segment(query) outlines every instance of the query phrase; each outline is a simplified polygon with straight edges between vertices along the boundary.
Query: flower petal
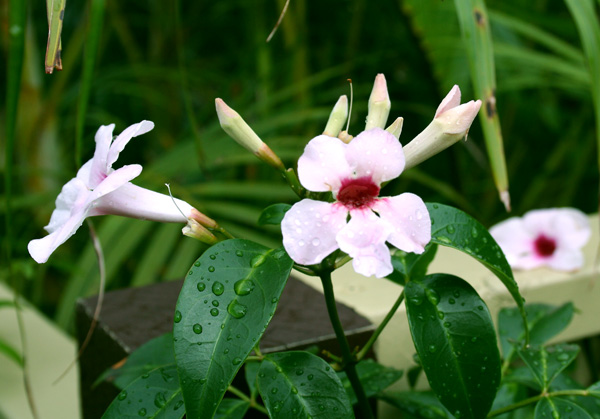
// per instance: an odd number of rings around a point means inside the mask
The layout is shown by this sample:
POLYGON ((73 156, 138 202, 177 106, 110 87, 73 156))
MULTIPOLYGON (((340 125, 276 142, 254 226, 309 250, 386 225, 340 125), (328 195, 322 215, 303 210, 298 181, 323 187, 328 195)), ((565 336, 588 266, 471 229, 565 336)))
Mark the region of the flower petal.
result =
POLYGON ((426 244, 431 240, 431 220, 427 209, 422 199, 416 195, 409 193, 405 193, 394 197, 383 198, 376 201, 373 207, 383 220, 391 225, 392 231, 387 240, 390 243, 399 249, 407 252, 422 253, 426 244))
POLYGON ((575 249, 579 249, 585 245, 589 239, 591 234, 589 223, 585 214, 578 210, 573 208, 554 208, 550 209, 534 210, 525 214, 523 218, 525 227, 531 232, 536 235, 542 233, 557 240, 558 247, 565 247, 575 249))
POLYGON ((573 271, 581 268, 584 264, 584 259, 583 254, 580 250, 576 249, 564 248, 558 248, 547 262, 548 266, 554 269, 562 271, 573 271))
POLYGON ((109 149, 106 161, 107 170, 110 169, 118 158, 119 154, 133 137, 141 135, 150 131, 154 128, 154 123, 151 121, 146 121, 144 120, 125 129, 113 142, 109 149))
POLYGON ((95 188, 90 196, 90 200, 96 200, 105 195, 119 188, 136 177, 142 172, 142 165, 132 164, 134 165, 126 165, 111 173, 95 188))
POLYGON ((298 176, 301 184, 310 191, 322 192, 331 191, 335 193, 339 190, 342 179, 349 177, 351 174, 351 170, 345 158, 345 150, 347 145, 337 138, 331 137, 325 135, 321 135, 310 140, 298 162, 298 176))
POLYGON ((405 161, 402 145, 394 135, 380 128, 373 128, 367 131, 364 131, 352 140, 346 149, 346 159, 354 173, 354 177, 358 177, 371 176, 372 180, 378 185, 385 181, 393 179, 400 175, 404 169, 405 161))
POLYGON ((370 209, 365 210, 355 210, 351 211, 352 217, 348 223, 337 235, 337 240, 341 250, 345 252, 353 258, 353 267, 356 272, 367 277, 374 275, 379 278, 389 275, 393 270, 390 253, 385 243, 387 238, 390 233, 390 226, 374 214, 370 209))
POLYGON ((91 192, 86 186, 84 182, 77 178, 73 178, 63 186, 63 187, 55 202, 55 209, 52 214, 48 225, 43 228, 50 233, 53 233, 62 227, 62 225, 66 223, 71 216, 71 214, 82 210, 86 203, 91 192))
POLYGON ((521 257, 529 257, 533 255, 533 242, 537 236, 537 232, 533 232, 527 231, 524 225, 523 219, 519 217, 512 217, 495 225, 489 229, 491 235, 501 248, 511 266, 515 267, 521 257))
POLYGON ((96 146, 93 159, 91 159, 91 167, 82 172, 82 177, 87 170, 89 170, 89 179, 82 179, 90 189, 94 189, 106 176, 108 171, 107 157, 109 152, 113 131, 116 124, 111 124, 106 126, 101 126, 96 133, 95 138, 96 146))
POLYGON ((281 224, 283 239, 283 244, 290 257, 299 264, 308 265, 319 263, 327 256, 337 249, 336 235, 344 226, 346 222, 347 211, 343 206, 309 199, 305 199, 293 205, 293 206, 285 215, 281 224))
MULTIPOLYGON (((192 206, 186 202, 178 199, 174 199, 175 204, 170 196, 152 191, 132 184, 128 182, 113 191, 103 196, 96 201, 94 208, 90 211, 89 215, 103 215, 110 214, 160 222, 179 222, 186 223, 188 218, 191 216, 192 206)), ((109 177, 119 172, 115 171, 109 177)))
POLYGON ((448 110, 460 105, 461 93, 458 85, 454 85, 452 89, 442 101, 438 107, 435 114, 434 118, 436 118, 440 115, 448 110))

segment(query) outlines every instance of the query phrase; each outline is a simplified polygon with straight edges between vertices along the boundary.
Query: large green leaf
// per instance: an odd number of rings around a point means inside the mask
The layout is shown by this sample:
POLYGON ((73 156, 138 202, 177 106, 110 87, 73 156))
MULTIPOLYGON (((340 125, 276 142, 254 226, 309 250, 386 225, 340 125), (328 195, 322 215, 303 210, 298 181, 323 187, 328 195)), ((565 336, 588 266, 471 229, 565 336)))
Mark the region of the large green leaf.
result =
POLYGON ((488 413, 500 384, 500 360, 493 323, 486 305, 473 288, 465 280, 445 273, 426 276, 422 282, 410 281, 405 288, 407 313, 411 332, 419 357, 431 387, 447 409, 457 417, 466 418, 482 418, 488 413))
POLYGON ((300 418, 313 417, 337 419, 353 417, 353 411, 344 387, 332 368, 323 359, 304 351, 278 353, 266 356, 261 365, 258 376, 258 385, 260 393, 271 418, 300 418))
POLYGON ((401 285, 405 285, 406 282, 411 279, 420 279, 425 276, 428 266, 433 260, 437 251, 437 245, 434 243, 429 243, 425 248, 424 252, 420 254, 412 253, 407 253, 399 250, 395 252, 392 258, 392 264, 395 271, 386 278, 401 285))
MULTIPOLYGON (((500 279, 512 296, 519 308, 523 323, 526 324, 526 314, 524 308, 524 301, 519 291, 518 285, 514 279, 512 270, 500 248, 488 231, 476 220, 461 210, 438 203, 426 203, 431 218, 432 230, 432 242, 459 250, 471 256, 483 264, 500 279)), ((526 342, 528 338, 526 333, 526 342)))
MULTIPOLYGON (((530 343, 534 345, 539 345, 543 344, 566 328, 570 322, 574 313, 574 305, 570 302, 558 307, 544 304, 529 304, 525 306, 527 314, 527 322, 530 332, 530 343)), ((522 343, 525 336, 524 327, 519 317, 518 309, 514 308, 504 308, 500 310, 498 317, 498 327, 501 346, 503 355, 505 359, 510 361, 516 352, 516 348, 515 344, 522 343)))
MULTIPOLYGON (((356 366, 356 370, 362 385, 368 398, 377 394, 401 378, 403 371, 381 365, 371 359, 367 359, 359 362, 356 366)), ((357 399, 350 382, 345 372, 341 371, 338 375, 347 393, 352 405, 357 404, 357 399)))
POLYGON ((525 349, 519 349, 518 354, 533 373, 538 382, 545 391, 549 386, 557 375, 561 373, 576 357, 579 352, 579 346, 570 344, 560 344, 547 347, 529 347, 525 349))
POLYGON ((553 398, 545 397, 539 401, 535 408, 534 419, 564 418, 565 419, 593 419, 591 415, 582 408, 576 404, 561 398, 553 398))
POLYGON ((141 376, 120 392, 108 408, 102 417, 106 419, 115 418, 150 418, 177 419, 183 417, 186 412, 175 366, 157 368, 148 373, 141 376))
POLYGON ((262 335, 273 315, 292 266, 292 261, 282 249, 273 250, 246 240, 236 239, 221 242, 209 249, 195 262, 186 278, 176 306, 174 332, 175 355, 181 384, 188 414, 192 417, 212 417, 221 399, 243 362, 262 335))
POLYGON ((278 204, 274 204, 269 206, 262 211, 258 220, 258 225, 262 225, 271 224, 277 225, 281 223, 285 214, 292 206, 288 204, 280 203, 278 204))
POLYGON ((412 417, 418 418, 439 419, 446 419, 453 417, 440 402, 433 392, 391 392, 385 391, 378 398, 394 406, 412 417))
POLYGON ((123 389, 140 376, 148 373, 156 368, 173 366, 175 362, 173 348, 173 334, 169 332, 161 336, 154 338, 141 346, 129 355, 125 364, 118 368, 110 368, 102 374, 95 384, 104 380, 113 381, 114 385, 120 389, 123 389))

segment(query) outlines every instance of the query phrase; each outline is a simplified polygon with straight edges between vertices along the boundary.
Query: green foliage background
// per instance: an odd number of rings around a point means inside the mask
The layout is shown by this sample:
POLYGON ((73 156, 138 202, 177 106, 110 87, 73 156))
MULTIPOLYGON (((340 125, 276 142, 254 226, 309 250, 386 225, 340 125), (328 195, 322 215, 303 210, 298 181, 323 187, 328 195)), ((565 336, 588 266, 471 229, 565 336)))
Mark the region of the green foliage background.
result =
MULTIPOLYGON (((62 38, 64 71, 45 76, 43 63, 47 32, 45 4, 28 0, 24 57, 13 151, 6 156, 8 141, 2 141, 2 177, 6 176, 7 161, 12 163, 12 235, 2 234, 1 277, 8 281, 9 273, 22 285, 25 296, 68 329, 71 324, 75 298, 97 291, 98 272, 88 233, 84 227, 43 265, 37 265, 26 252, 27 241, 42 236, 61 186, 75 175, 78 114, 82 118, 81 159, 86 162, 94 151, 94 133, 101 124, 117 123, 116 132, 145 118, 156 122, 153 132, 132 140, 117 164, 142 163, 145 170, 135 183, 165 193, 164 183, 170 183, 175 196, 189 201, 236 235, 272 246, 280 239, 278 229, 257 230, 256 222, 262 208, 276 202, 293 202, 294 196, 277 174, 229 139, 219 128, 213 98, 220 97, 236 110, 288 165, 293 165, 308 140, 321 133, 333 104, 340 95, 349 93, 347 78, 353 79, 354 102, 350 133, 362 131, 368 97, 376 74, 385 73, 392 102, 391 118, 404 116, 403 145, 430 123, 438 103, 454 83, 460 84, 464 102, 473 98, 468 63, 453 2, 436 0, 365 1, 327 0, 316 2, 293 0, 281 26, 270 43, 265 42, 283 7, 284 0, 197 2, 105 1, 101 9, 101 30, 97 42, 87 36, 94 2, 67 2, 62 38), (91 78, 82 77, 83 61, 96 58, 91 78), (81 112, 80 94, 88 89, 90 93, 85 113, 81 112), (6 248, 13 250, 10 262, 6 256, 6 248)), ((491 0, 487 3, 494 44, 497 84, 497 107, 503 132, 513 210, 516 215, 537 207, 572 206, 595 213, 598 199, 594 109, 591 91, 593 82, 574 21, 565 2, 557 0, 491 0)), ((443 202, 465 210, 488 226, 507 217, 495 189, 479 123, 476 119, 466 143, 460 144, 402 175, 383 190, 388 196, 410 190, 428 201, 443 202)), ((94 219, 104 246, 109 289, 182 278, 203 247, 178 233, 181 227, 113 217, 94 219)), ((9 55, 9 9, 17 0, 0 4, 1 61, 6 63, 9 55)), ((6 126, 10 99, 1 88, 0 126, 6 126)), ((0 217, 6 217, 6 194, 1 193, 0 217)), ((7 86, 8 69, 1 65, 0 77, 7 86)))

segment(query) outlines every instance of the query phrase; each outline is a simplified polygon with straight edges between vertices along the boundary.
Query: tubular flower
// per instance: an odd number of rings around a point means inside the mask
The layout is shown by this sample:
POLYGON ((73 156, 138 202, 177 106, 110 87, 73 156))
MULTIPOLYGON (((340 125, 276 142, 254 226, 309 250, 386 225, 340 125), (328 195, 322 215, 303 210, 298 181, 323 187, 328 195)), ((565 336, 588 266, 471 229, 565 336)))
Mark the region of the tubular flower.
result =
POLYGON ((332 203, 306 199, 295 204, 286 214, 282 222, 283 244, 290 257, 297 263, 305 265, 317 264, 338 248, 352 257, 355 271, 366 276, 384 277, 393 271, 390 254, 386 242, 406 252, 422 253, 431 236, 431 221, 425 204, 417 195, 406 193, 392 197, 378 197, 381 183, 396 178, 403 171, 405 163, 402 147, 393 134, 376 127, 361 133, 348 144, 337 138, 324 135, 317 136, 309 142, 298 162, 298 172, 300 183, 309 190, 317 192, 331 191, 336 201, 332 203))
POLYGON ((584 263, 584 258, 581 250, 590 238, 591 232, 587 217, 581 211, 571 208, 553 208, 530 211, 522 217, 512 217, 492 227, 489 231, 505 253, 508 262, 514 269, 532 269, 543 266, 562 271, 571 271, 581 268, 584 263))
POLYGON ((134 185, 129 182, 141 173, 142 165, 127 165, 115 170, 112 167, 120 153, 132 138, 153 130, 154 124, 149 121, 143 121, 127 128, 113 141, 112 136, 114 124, 100 127, 95 136, 96 146, 94 157, 84 164, 79 170, 76 176, 64 185, 56 200, 56 207, 51 216, 50 223, 44 228, 50 234, 40 239, 29 241, 28 248, 30 254, 37 263, 45 263, 54 250, 74 234, 88 216, 111 214, 162 222, 180 222, 185 223, 192 214, 193 207, 186 202, 176 199, 176 207, 170 196, 158 193, 134 185))

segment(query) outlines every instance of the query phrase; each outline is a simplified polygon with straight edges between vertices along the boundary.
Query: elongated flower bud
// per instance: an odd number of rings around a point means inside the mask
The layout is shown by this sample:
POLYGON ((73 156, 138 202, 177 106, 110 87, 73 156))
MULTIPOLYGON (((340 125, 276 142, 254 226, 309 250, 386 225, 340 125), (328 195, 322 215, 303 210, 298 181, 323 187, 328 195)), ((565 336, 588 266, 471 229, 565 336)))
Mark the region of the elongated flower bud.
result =
POLYGON ((368 104, 368 112, 365 130, 368 130, 372 128, 377 127, 384 129, 386 124, 391 106, 391 104, 387 88, 386 80, 384 74, 377 74, 374 85, 368 104))
POLYGON ((338 100, 335 105, 331 113, 323 134, 333 137, 337 137, 342 129, 345 122, 348 116, 348 100, 346 95, 342 95, 338 100))
POLYGON ((224 131, 239 144, 254 154, 260 159, 266 163, 279 170, 284 171, 285 167, 280 159, 258 136, 252 129, 242 118, 238 113, 231 108, 220 98, 215 98, 216 109, 220 124, 224 131))
POLYGON ((467 103, 460 105, 460 89, 455 85, 450 92, 442 102, 438 108, 434 119, 420 134, 404 147, 404 151, 406 162, 405 170, 413 167, 436 154, 454 144, 467 135, 469 129, 481 106, 481 100, 467 102, 467 103))
POLYGON ((211 232, 196 221, 192 219, 188 219, 187 225, 182 229, 182 233, 187 236, 194 238, 202 242, 207 244, 212 245, 218 242, 218 240, 211 232))
POLYGON ((403 123, 403 118, 399 117, 385 130, 387 131, 394 135, 398 140, 400 136, 402 131, 403 123))

